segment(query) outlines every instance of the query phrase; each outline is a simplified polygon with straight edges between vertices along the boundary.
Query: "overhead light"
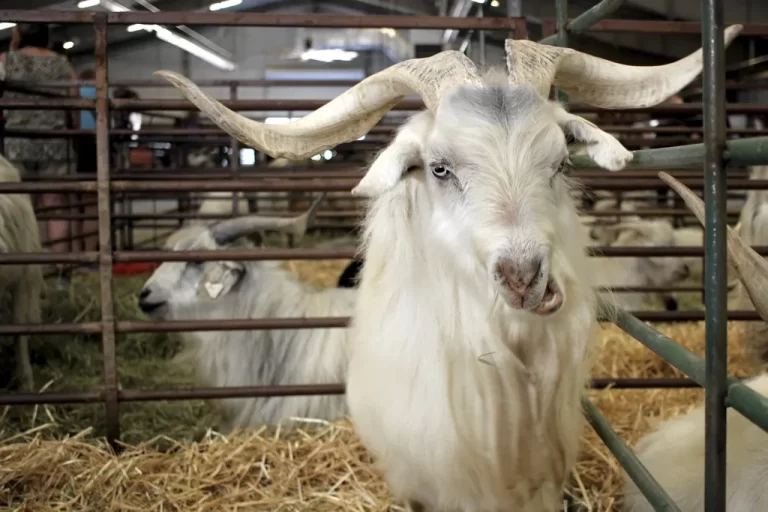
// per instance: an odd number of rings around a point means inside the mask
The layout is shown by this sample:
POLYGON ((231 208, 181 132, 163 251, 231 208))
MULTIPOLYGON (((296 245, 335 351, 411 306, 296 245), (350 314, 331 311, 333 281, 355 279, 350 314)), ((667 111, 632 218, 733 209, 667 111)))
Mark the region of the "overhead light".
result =
POLYGON ((333 156, 333 152, 332 154, 331 150, 326 150, 322 155, 326 160, 330 160, 333 156))
POLYGON ((242 3, 242 0, 223 0, 223 1, 212 4, 209 8, 210 11, 216 11, 225 9, 236 6, 242 3))
POLYGON ((121 4, 116 2, 112 0, 100 0, 99 4, 100 3, 107 9, 113 12, 129 12, 131 10, 121 4))
POLYGON ((78 8, 84 9, 97 6, 101 3, 101 0, 81 0, 77 5, 78 8))
POLYGON ((63 43, 63 48, 68 50, 69 49, 73 48, 75 45, 76 44, 72 41, 68 41, 63 43))
POLYGON ((223 70, 230 71, 236 69, 236 65, 229 61, 202 47, 176 34, 165 28, 158 25, 146 25, 136 24, 129 26, 127 30, 131 32, 142 30, 155 33, 156 37, 164 41, 174 45, 203 60, 223 70))
POLYGON ((476 3, 482 4, 486 3, 486 0, 471 0, 476 3))
POLYGON ((155 25, 154 29, 156 36, 160 39, 176 46, 205 61, 221 69, 228 71, 232 71, 237 68, 235 64, 196 44, 162 27, 155 25))
POLYGON ((498 0, 492 0, 490 5, 493 7, 499 7, 500 3, 499 4, 498 0))
MULTIPOLYGON (((134 32, 140 30, 144 30, 150 32, 155 32, 156 37, 164 41, 174 45, 203 60, 223 70, 230 71, 236 69, 236 65, 232 62, 206 49, 187 39, 176 34, 165 28, 158 25, 151 25, 133 24, 126 29, 130 32, 134 32)), ((129 9, 113 0, 100 0, 104 7, 113 12, 129 12, 129 9)))
POLYGON ((16 26, 16 23, 4 22, 2 23, 0 23, 0 30, 4 30, 16 26))
POLYGON ((358 56, 357 52, 340 49, 336 48, 337 49, 311 49, 304 51, 301 55, 301 61, 314 60, 328 63, 334 61, 345 61, 347 62, 353 60, 358 56))
POLYGON ((320 161, 322 158, 323 157, 319 154, 311 157, 311 160, 316 161, 320 161))

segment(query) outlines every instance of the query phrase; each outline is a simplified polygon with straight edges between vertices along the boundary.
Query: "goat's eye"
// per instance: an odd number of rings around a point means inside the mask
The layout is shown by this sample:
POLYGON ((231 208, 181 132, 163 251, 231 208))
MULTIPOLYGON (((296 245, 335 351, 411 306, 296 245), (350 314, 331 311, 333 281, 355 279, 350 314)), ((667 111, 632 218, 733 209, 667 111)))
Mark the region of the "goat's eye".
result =
POLYGON ((445 179, 450 173, 445 166, 440 165, 432 167, 432 173, 436 178, 441 179, 445 179))

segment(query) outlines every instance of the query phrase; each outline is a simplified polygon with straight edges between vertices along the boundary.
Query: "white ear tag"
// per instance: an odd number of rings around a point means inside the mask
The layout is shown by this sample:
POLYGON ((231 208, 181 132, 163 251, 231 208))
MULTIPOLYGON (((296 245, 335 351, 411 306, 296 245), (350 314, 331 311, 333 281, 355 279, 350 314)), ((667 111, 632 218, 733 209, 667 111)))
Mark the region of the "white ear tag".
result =
POLYGON ((219 296, 224 287, 222 283, 218 282, 219 283, 215 283, 205 282, 204 286, 210 298, 215 299, 219 296))

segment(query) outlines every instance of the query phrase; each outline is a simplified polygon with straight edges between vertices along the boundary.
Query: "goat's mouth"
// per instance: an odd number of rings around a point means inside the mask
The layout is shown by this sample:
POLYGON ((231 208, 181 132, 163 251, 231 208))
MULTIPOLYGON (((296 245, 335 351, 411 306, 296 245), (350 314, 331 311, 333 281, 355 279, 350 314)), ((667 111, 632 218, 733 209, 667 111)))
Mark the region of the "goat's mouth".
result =
POLYGON ((550 315, 558 311, 562 307, 564 300, 564 295, 560 287, 554 278, 550 277, 546 280, 546 285, 542 286, 541 280, 537 283, 531 285, 524 290, 519 286, 519 282, 511 281, 506 275, 497 275, 497 283, 502 291, 502 296, 509 307, 518 310, 525 310, 537 315, 546 316, 550 315))

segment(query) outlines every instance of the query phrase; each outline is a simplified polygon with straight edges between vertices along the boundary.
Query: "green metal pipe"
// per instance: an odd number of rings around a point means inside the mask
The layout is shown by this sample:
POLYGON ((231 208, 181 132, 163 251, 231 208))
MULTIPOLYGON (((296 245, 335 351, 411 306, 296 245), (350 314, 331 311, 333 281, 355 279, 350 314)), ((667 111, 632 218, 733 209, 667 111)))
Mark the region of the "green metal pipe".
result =
POLYGON ((604 0, 586 11, 566 25, 566 39, 562 39, 559 33, 544 38, 539 41, 542 44, 547 44, 555 46, 568 46, 567 38, 567 34, 580 34, 586 31, 594 24, 608 17, 624 4, 626 0, 604 0))
POLYGON ((704 201, 706 205, 704 239, 705 250, 704 273, 706 318, 705 324, 705 512, 726 512, 726 481, 727 459, 726 455, 728 378, 727 369, 727 263, 727 227, 726 222, 727 176, 724 160, 726 144, 725 74, 724 23, 724 8, 722 0, 703 0, 702 6, 703 89, 704 167, 705 182, 704 201))
POLYGON ((705 385, 705 371, 703 359, 671 339, 665 336, 624 310, 619 309, 614 314, 614 324, 637 340, 659 356, 680 370, 702 387, 705 385))
POLYGON ((739 380, 729 376, 728 379, 728 389, 727 404, 747 418, 768 433, 768 399, 762 395, 756 392, 739 380))
MULTIPOLYGON (((566 29, 568 22, 568 0, 555 0, 555 4, 556 26, 558 42, 560 46, 567 47, 569 43, 568 38, 568 33, 566 29)), ((568 95, 563 91, 555 88, 555 96, 556 100, 562 103, 563 107, 567 109, 568 95)))
POLYGON ((592 427, 626 472, 656 511, 671 512, 680 512, 680 509, 647 469, 642 464, 630 448, 612 428, 600 411, 586 398, 582 398, 582 403, 585 415, 592 427))
MULTIPOLYGON (((634 158, 625 169, 670 169, 699 168, 703 165, 705 153, 705 145, 700 143, 666 148, 638 150, 633 152, 634 158)), ((768 137, 755 137, 728 141, 726 145, 725 158, 728 166, 743 167, 768 164, 768 137)), ((587 155, 580 154, 571 156, 572 165, 576 168, 599 168, 587 155)))
MULTIPOLYGON (((637 340, 659 356, 680 370, 700 386, 705 387, 706 379, 706 370, 704 360, 692 352, 657 331, 650 326, 624 310, 607 311, 605 305, 601 300, 600 316, 604 318, 612 318, 617 326, 637 340)), ((768 433, 768 399, 750 388, 733 376, 727 376, 728 392, 728 405, 732 406, 737 411, 768 433)))

